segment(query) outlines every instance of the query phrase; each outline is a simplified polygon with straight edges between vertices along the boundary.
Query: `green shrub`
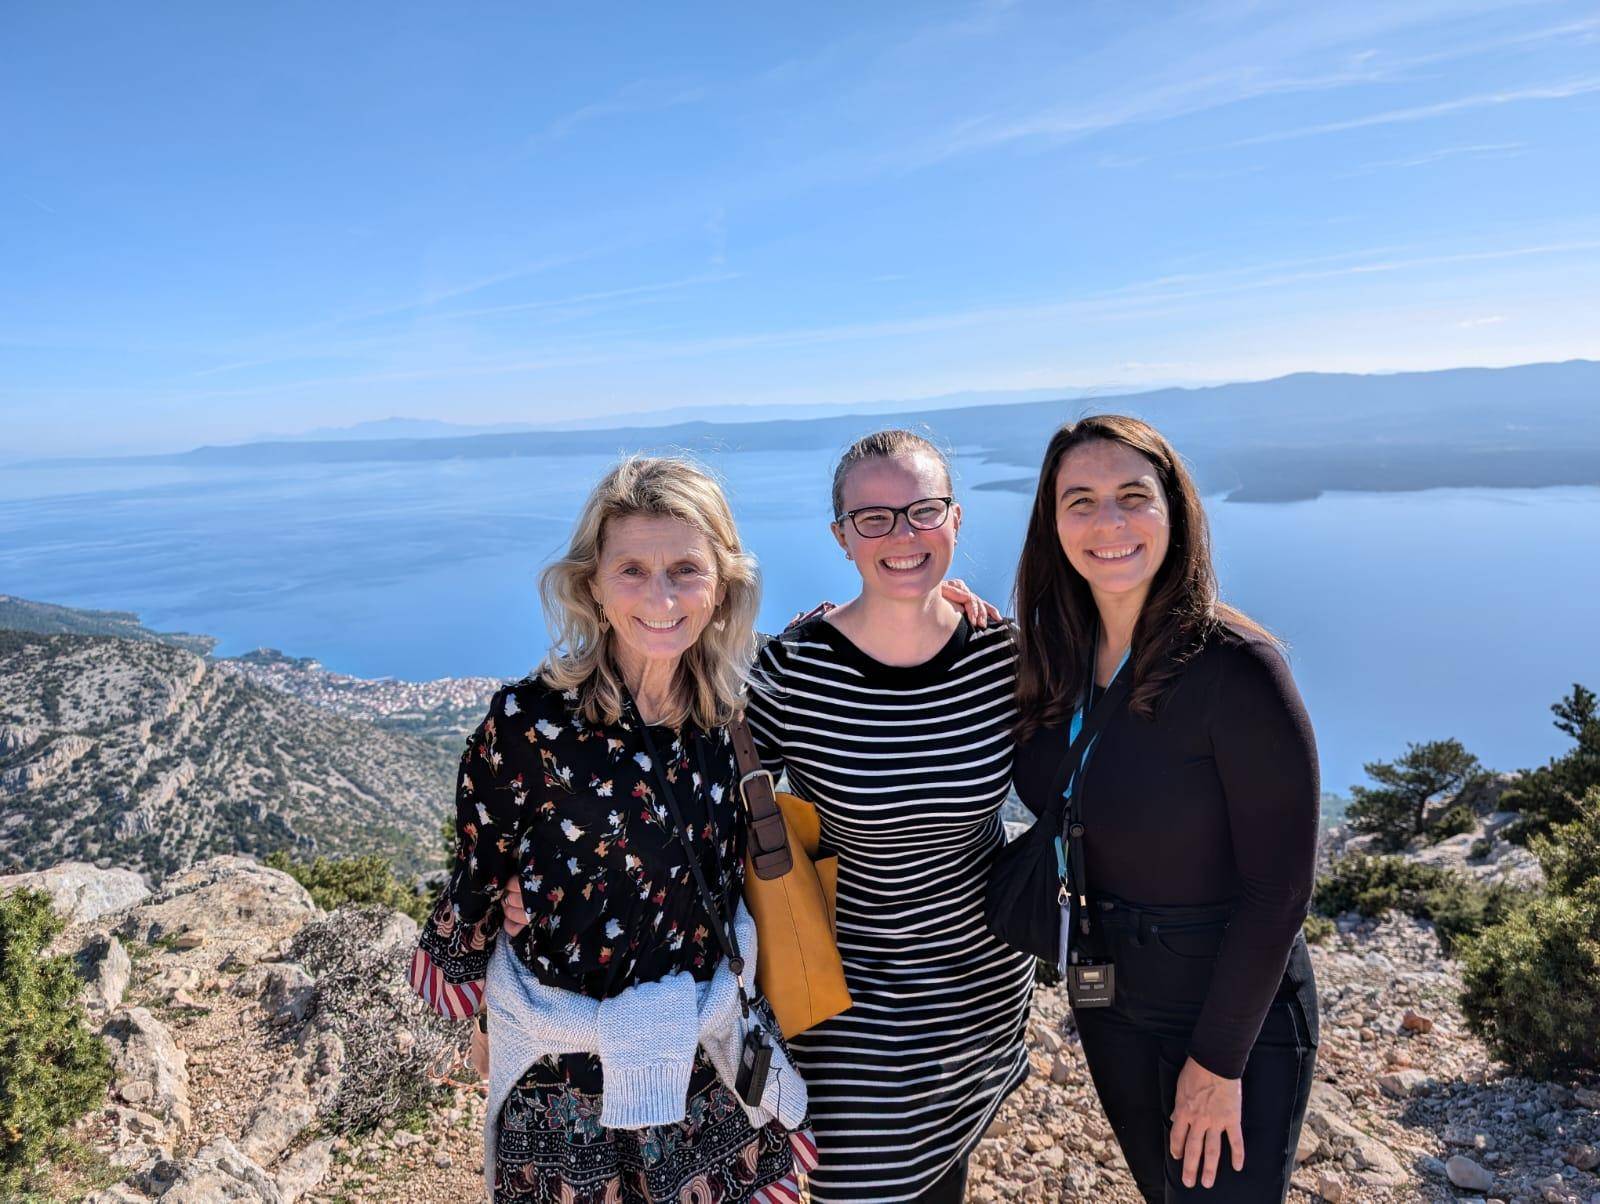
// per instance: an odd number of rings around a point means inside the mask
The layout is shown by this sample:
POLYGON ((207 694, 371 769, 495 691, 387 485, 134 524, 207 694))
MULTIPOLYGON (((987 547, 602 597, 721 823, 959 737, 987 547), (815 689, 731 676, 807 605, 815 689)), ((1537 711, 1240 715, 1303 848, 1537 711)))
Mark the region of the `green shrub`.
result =
POLYGON ((1540 768, 1527 771, 1503 794, 1501 807, 1520 812, 1522 817, 1504 833, 1506 839, 1526 845, 1535 836, 1577 818, 1579 803, 1590 790, 1600 787, 1600 709, 1594 692, 1575 682, 1570 694, 1551 706, 1556 728, 1574 739, 1574 747, 1540 768))
POLYGON ((1593 1039, 1600 1025, 1600 883, 1591 882, 1571 894, 1552 893, 1527 897, 1497 924, 1462 941, 1463 982, 1462 1009, 1468 1025, 1512 1070, 1542 1079, 1600 1068, 1600 1048, 1593 1039))
MULTIPOLYGON (((1478 761, 1459 741, 1452 739, 1410 745, 1396 762, 1375 761, 1364 765, 1365 772, 1377 785, 1373 787, 1353 787, 1346 818, 1355 831, 1376 836, 1387 851, 1397 851, 1419 835, 1434 839, 1456 833, 1438 831, 1440 817, 1454 813, 1455 807, 1438 810, 1445 799, 1457 799, 1478 786, 1484 776, 1478 761)), ((1465 810, 1469 826, 1455 831, 1470 830, 1472 819, 1470 809, 1465 810)))
POLYGON ((1313 913, 1307 916, 1303 926, 1305 937, 1308 943, 1320 945, 1332 937, 1337 928, 1332 920, 1324 916, 1313 913))
POLYGON ((70 1144, 69 1127, 102 1100, 111 1078, 109 1055, 101 1041, 88 1029, 77 997, 82 986, 67 956, 46 957, 44 951, 63 926, 46 893, 25 889, 0 900, 0 1198, 12 1199, 36 1187, 35 1170, 44 1159, 60 1156, 70 1144))
POLYGON ((1540 1078, 1600 1068, 1600 1056, 1592 1036, 1600 1027, 1600 832, 1600 787, 1591 787, 1573 805, 1574 817, 1531 840, 1546 876, 1546 893, 1519 900, 1491 925, 1462 941, 1464 1017, 1495 1054, 1514 1069, 1540 1078))
POLYGON ((1432 841, 1439 841, 1457 835, 1473 831, 1477 825, 1477 820, 1472 808, 1464 803, 1457 802, 1449 807, 1430 824, 1428 835, 1432 841))
POLYGON ((1600 785, 1589 789, 1576 805, 1577 814, 1570 822, 1553 827, 1547 834, 1534 837, 1530 847, 1539 860, 1546 876, 1548 890, 1562 894, 1574 894, 1589 883, 1600 882, 1600 785))
POLYGON ((311 862, 296 861, 280 849, 264 858, 264 864, 289 874, 305 887, 320 908, 330 912, 347 903, 376 904, 404 912, 420 923, 426 920, 432 902, 398 879, 388 861, 375 855, 340 858, 317 857, 311 862))
POLYGON ((1505 887, 1482 887, 1461 873, 1439 867, 1423 865, 1401 857, 1352 855, 1338 860, 1316 886, 1313 902, 1315 911, 1327 917, 1350 911, 1376 919, 1393 910, 1433 922, 1443 952, 1452 953, 1459 938, 1496 921, 1507 911, 1515 896, 1505 887))

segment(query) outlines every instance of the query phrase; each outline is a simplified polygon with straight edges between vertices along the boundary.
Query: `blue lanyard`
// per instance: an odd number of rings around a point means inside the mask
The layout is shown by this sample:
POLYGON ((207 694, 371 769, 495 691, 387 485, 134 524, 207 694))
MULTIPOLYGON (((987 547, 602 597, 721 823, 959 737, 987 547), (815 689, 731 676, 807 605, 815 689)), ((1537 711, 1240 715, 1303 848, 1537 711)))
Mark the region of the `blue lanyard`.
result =
MULTIPOLYGON (((1060 894, 1064 903, 1066 897, 1069 874, 1067 857, 1061 833, 1057 833, 1053 841, 1061 887, 1060 894)), ((1080 763, 1068 779, 1063 794, 1063 798, 1070 798, 1078 774, 1086 771, 1091 756, 1098 739, 1097 734, 1084 750, 1080 763)), ((1076 741, 1082 730, 1090 700, 1087 696, 1083 706, 1074 712, 1070 725, 1068 739, 1069 746, 1076 741)), ((1123 654, 1112 676, 1113 682, 1129 659, 1131 648, 1123 654)))

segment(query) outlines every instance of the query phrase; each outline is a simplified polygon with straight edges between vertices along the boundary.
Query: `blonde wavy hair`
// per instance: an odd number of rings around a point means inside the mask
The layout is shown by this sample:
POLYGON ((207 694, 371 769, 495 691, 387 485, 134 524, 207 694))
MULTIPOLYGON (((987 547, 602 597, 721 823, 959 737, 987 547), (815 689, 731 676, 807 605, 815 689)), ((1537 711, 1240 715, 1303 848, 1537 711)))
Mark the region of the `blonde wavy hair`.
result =
POLYGON ((613 520, 636 516, 669 517, 683 522, 706 536, 714 557, 717 582, 726 592, 700 637, 680 660, 672 705, 663 722, 675 727, 689 719, 706 731, 726 724, 740 709, 745 684, 756 650, 755 624, 759 603, 759 577, 755 559, 744 550, 722 488, 707 471, 685 458, 627 456, 607 473, 590 494, 576 522, 567 552, 540 572, 539 590, 552 637, 551 648, 540 668, 541 679, 556 689, 577 691, 580 714, 590 723, 617 723, 624 709, 625 687, 612 655, 614 632, 602 622, 591 586, 597 573, 607 526, 613 520))

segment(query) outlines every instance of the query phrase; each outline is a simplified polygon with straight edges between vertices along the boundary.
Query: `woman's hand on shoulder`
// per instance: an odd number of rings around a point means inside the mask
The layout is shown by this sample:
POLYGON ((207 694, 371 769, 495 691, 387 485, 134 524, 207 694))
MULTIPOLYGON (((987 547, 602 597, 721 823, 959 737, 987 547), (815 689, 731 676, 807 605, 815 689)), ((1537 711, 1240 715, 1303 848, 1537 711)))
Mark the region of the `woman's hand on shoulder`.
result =
POLYGON ((998 623, 1003 619, 1002 612, 992 604, 979 596, 960 578, 949 578, 941 583, 942 597, 963 612, 968 621, 976 628, 983 629, 991 623, 998 623))
POLYGON ((826 600, 819 603, 809 611, 799 612, 785 625, 785 631, 792 629, 803 623, 826 614, 836 608, 836 604, 826 600))
POLYGON ((1242 1080, 1225 1078, 1210 1072, 1191 1057, 1186 1059, 1178 1077, 1169 1144, 1169 1155, 1182 1163, 1182 1181, 1186 1187, 1193 1187, 1197 1179, 1207 1189, 1214 1185, 1221 1156, 1223 1136, 1227 1138, 1233 1168, 1237 1172, 1243 1170, 1245 1155, 1241 1124, 1242 1080))

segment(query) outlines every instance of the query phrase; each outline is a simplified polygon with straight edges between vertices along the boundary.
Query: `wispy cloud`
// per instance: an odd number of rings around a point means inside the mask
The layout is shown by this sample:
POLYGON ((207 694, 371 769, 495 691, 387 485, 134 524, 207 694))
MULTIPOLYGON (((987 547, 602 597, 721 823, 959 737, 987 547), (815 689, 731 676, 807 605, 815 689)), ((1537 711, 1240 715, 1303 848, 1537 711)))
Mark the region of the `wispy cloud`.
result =
POLYGON ((1460 157, 1483 158, 1496 158, 1513 156, 1522 153, 1526 148, 1526 144, 1518 142, 1444 147, 1412 156, 1370 162, 1353 169, 1348 175, 1362 174, 1392 168, 1406 169, 1427 166, 1448 159, 1460 157))
POLYGON ((1472 329, 1501 324, 1506 321, 1505 315, 1492 315, 1468 319, 1461 321, 1456 324, 1460 329, 1472 329))
MULTIPOLYGON (((1270 291, 1345 278, 1390 275, 1514 259, 1600 253, 1600 238, 1502 247, 1488 250, 1416 253, 1416 248, 1383 247, 1297 261, 1267 262, 1204 273, 1163 276, 1078 295, 954 309, 935 313, 870 321, 813 325, 672 340, 620 339, 602 344, 569 343, 551 345, 528 354, 435 362, 418 368, 400 368, 343 376, 321 376, 274 386, 249 387, 216 396, 245 397, 326 386, 521 375, 568 368, 715 357, 739 353, 924 336, 985 327, 1063 322, 1124 321, 1193 309, 1193 303, 1230 295, 1270 291)), ((1504 315, 1475 320, 1481 327, 1496 324, 1504 315)))
POLYGON ((1258 135, 1222 144, 1217 149, 1234 149, 1394 124, 1425 121, 1475 110, 1512 104, 1567 100, 1600 92, 1600 77, 1588 77, 1551 85, 1542 85, 1470 95, 1436 103, 1391 110, 1361 117, 1310 125, 1258 135))
POLYGON ((606 99, 587 104, 557 117, 546 125, 540 137, 550 140, 564 139, 585 124, 617 116, 659 111, 695 103, 705 98, 708 92, 704 85, 677 80, 644 79, 631 82, 606 99))

